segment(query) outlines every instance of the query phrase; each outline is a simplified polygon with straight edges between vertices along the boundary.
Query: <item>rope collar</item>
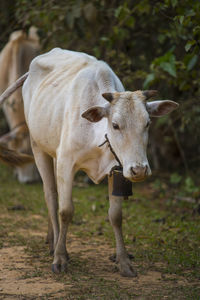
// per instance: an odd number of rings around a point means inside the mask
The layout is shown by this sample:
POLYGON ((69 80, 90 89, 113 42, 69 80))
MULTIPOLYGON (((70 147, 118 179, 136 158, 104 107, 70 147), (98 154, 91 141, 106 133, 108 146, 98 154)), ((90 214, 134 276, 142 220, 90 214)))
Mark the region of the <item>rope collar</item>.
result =
POLYGON ((119 165, 118 166, 114 166, 111 170, 109 175, 110 177, 113 173, 113 171, 117 170, 117 171, 121 172, 123 171, 123 167, 118 157, 112 147, 108 138, 107 134, 105 134, 105 141, 97 147, 102 147, 104 144, 108 143, 108 146, 111 152, 115 158, 119 165))
POLYGON ((123 176, 123 167, 118 157, 112 147, 108 138, 107 134, 105 134, 105 141, 101 144, 98 146, 101 147, 107 143, 109 148, 111 152, 115 158, 119 165, 117 167, 117 165, 112 168, 109 174, 109 176, 112 176, 113 174, 113 188, 112 195, 120 197, 123 196, 125 200, 126 199, 130 196, 132 195, 132 183, 123 176))

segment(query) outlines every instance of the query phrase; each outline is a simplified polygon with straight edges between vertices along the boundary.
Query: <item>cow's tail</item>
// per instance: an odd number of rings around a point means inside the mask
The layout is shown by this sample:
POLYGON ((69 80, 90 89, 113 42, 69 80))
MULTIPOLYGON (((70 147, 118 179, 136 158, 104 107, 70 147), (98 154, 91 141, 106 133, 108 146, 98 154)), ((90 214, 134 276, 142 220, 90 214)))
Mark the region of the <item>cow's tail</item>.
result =
POLYGON ((14 150, 9 149, 5 146, 2 144, 0 144, 0 161, 7 164, 11 166, 21 166, 25 164, 33 162, 34 160, 33 156, 28 155, 19 153, 14 150))
MULTIPOLYGON (((5 163, 11 166, 21 166, 25 164, 33 162, 34 160, 33 156, 28 155, 17 152, 6 147, 5 144, 1 143, 0 144, 0 161, 5 163)), ((2 105, 7 98, 21 86, 22 86, 24 82, 28 76, 29 73, 27 72, 22 76, 15 82, 4 91, 4 92, 0 97, 0 106, 2 105)))
POLYGON ((21 87, 28 76, 29 72, 28 72, 23 75, 16 81, 7 88, 0 97, 0 107, 3 104, 6 99, 20 87, 21 87))

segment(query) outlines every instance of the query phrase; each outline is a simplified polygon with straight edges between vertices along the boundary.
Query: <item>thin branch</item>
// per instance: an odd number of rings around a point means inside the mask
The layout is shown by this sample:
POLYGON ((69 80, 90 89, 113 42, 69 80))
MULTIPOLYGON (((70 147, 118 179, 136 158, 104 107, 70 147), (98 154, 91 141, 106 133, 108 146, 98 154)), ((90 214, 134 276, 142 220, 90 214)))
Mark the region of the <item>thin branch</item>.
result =
POLYGON ((183 201, 186 202, 191 203, 195 203, 193 204, 199 203, 199 201, 200 199, 195 199, 190 197, 176 196, 175 195, 175 200, 183 201))

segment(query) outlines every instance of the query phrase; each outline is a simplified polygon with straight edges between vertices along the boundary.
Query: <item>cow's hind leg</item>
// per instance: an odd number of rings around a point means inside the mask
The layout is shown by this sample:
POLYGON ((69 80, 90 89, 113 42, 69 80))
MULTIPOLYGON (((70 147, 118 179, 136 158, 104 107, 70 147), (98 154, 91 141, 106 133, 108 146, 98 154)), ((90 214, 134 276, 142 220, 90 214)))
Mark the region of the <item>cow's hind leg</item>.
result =
POLYGON ((59 236, 54 255, 54 259, 52 267, 52 271, 56 273, 63 272, 67 271, 67 266, 68 256, 66 248, 66 236, 69 224, 71 221, 73 216, 74 210, 72 199, 72 187, 74 174, 72 165, 69 159, 66 159, 67 155, 62 159, 57 159, 57 184, 59 200, 59 219, 60 229, 59 236))
POLYGON ((57 212, 58 208, 57 199, 57 192, 54 172, 53 159, 47 154, 41 150, 40 149, 32 139, 31 143, 34 156, 36 164, 43 182, 43 187, 45 196, 45 200, 48 208, 49 220, 48 234, 49 238, 49 243, 50 253, 53 254, 55 248, 57 243, 59 231, 58 222, 57 212))
POLYGON ((122 232, 122 202, 123 198, 121 197, 117 197, 112 195, 112 190, 113 178, 109 176, 108 175, 109 191, 109 200, 110 204, 109 211, 109 219, 114 231, 116 242, 116 260, 119 266, 120 272, 122 276, 130 277, 134 277, 138 274, 132 269, 131 262, 127 254, 124 243, 122 232))
POLYGON ((50 215, 48 217, 48 230, 46 238, 46 244, 50 245, 49 246, 50 254, 53 255, 54 253, 54 239, 53 228, 50 215))

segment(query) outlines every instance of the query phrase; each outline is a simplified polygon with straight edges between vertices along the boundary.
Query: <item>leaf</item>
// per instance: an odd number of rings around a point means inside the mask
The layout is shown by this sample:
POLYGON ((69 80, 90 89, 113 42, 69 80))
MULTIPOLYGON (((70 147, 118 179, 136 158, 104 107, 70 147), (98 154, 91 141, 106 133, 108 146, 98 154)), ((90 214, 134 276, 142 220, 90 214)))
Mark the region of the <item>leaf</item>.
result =
POLYGON ((172 184, 176 184, 180 183, 180 182, 182 178, 182 176, 177 173, 173 173, 170 177, 170 181, 172 184))
POLYGON ((184 20, 184 16, 179 16, 179 21, 181 25, 182 25, 182 24, 184 20))
POLYGON ((166 39, 166 35, 164 34, 160 34, 159 33, 158 38, 159 43, 163 44, 164 43, 166 39))
POLYGON ((195 26, 193 29, 193 34, 198 34, 200 31, 200 26, 198 25, 199 26, 195 26))
POLYGON ((105 42, 109 41, 109 38, 105 36, 102 36, 100 39, 100 40, 105 42))
POLYGON ((174 64, 170 62, 164 62, 160 64, 160 67, 165 71, 171 75, 171 76, 176 77, 176 68, 175 64, 174 64))
POLYGON ((135 19, 131 16, 130 16, 125 23, 128 27, 133 28, 135 24, 135 19))
POLYGON ((153 73, 149 74, 148 74, 146 78, 146 79, 143 84, 143 88, 146 89, 148 88, 155 78, 155 74, 153 73))
POLYGON ((187 17, 191 16, 195 16, 196 14, 196 13, 193 9, 189 9, 191 10, 187 11, 186 15, 187 17))
POLYGON ((185 49, 187 53, 195 43, 196 45, 196 41, 195 40, 191 40, 190 42, 189 40, 185 46, 185 49))
POLYGON ((177 4, 178 0, 171 0, 172 5, 173 9, 177 4))
POLYGON ((185 180, 185 184, 184 187, 185 191, 189 194, 196 192, 200 191, 199 190, 199 187, 195 185, 195 184, 192 178, 191 177, 187 177, 185 180))
POLYGON ((188 71, 192 70, 195 65, 196 64, 198 59, 198 55, 194 55, 188 63, 187 68, 188 71))
POLYGON ((169 62, 173 63, 177 60, 176 59, 174 55, 171 51, 169 51, 162 56, 160 56, 155 59, 154 58, 153 64, 157 66, 161 66, 159 65, 164 62, 169 62))
POLYGON ((115 9, 114 15, 117 19, 119 17, 121 12, 123 8, 124 7, 120 6, 119 7, 115 9))
POLYGON ((159 57, 154 60, 151 66, 152 66, 153 69, 155 65, 156 66, 157 66, 164 70, 166 72, 170 74, 171 76, 176 77, 176 58, 174 54, 170 51, 169 51, 164 55, 159 57))

